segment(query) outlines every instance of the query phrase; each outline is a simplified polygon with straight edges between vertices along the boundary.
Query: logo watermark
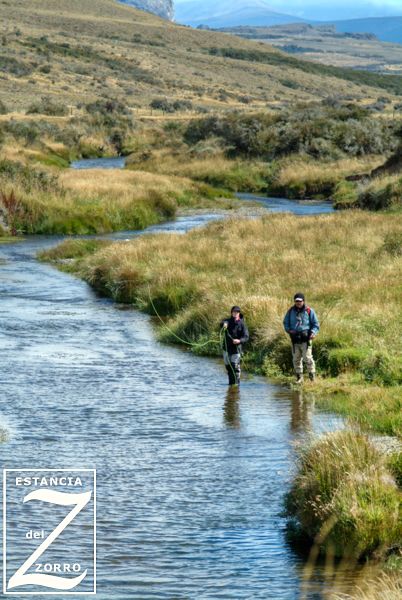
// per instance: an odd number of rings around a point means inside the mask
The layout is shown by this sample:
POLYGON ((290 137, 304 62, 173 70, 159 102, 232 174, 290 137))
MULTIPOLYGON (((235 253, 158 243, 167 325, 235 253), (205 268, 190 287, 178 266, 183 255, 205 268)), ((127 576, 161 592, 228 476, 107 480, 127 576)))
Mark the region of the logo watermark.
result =
POLYGON ((9 595, 78 594, 96 594, 96 471, 92 469, 4 469, 3 474, 3 593, 9 595))

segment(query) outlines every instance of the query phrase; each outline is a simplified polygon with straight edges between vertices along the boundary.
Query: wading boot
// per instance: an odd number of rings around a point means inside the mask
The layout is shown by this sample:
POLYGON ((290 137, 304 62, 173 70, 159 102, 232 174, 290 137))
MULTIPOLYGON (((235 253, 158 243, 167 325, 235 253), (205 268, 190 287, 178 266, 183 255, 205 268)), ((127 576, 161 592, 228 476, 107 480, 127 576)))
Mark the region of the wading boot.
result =
POLYGON ((233 385, 236 383, 236 379, 235 374, 233 369, 230 365, 226 365, 226 369, 228 374, 228 385, 233 385))
POLYGON ((301 374, 296 374, 296 384, 302 384, 303 382, 303 375, 301 374))

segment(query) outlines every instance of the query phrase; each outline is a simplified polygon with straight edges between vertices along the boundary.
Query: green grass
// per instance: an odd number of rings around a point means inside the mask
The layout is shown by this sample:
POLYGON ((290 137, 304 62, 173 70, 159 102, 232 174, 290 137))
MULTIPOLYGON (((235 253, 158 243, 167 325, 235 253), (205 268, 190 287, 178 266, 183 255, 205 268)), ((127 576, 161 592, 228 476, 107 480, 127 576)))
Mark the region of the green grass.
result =
POLYGON ((290 344, 283 330, 282 319, 296 289, 306 290, 308 301, 316 309, 323 327, 313 346, 320 377, 315 385, 305 384, 308 391, 316 390, 321 404, 334 409, 377 431, 402 436, 401 402, 402 368, 399 325, 400 319, 400 256, 389 250, 390 241, 401 228, 401 214, 348 213, 302 218, 286 215, 268 215, 262 219, 248 220, 235 219, 210 225, 205 229, 182 235, 147 236, 124 245, 113 245, 96 253, 80 264, 79 272, 87 281, 118 301, 131 302, 153 314, 152 300, 167 319, 168 329, 160 328, 161 340, 176 343, 175 335, 190 342, 216 340, 196 351, 216 355, 221 353, 216 339, 219 320, 232 304, 241 304, 252 334, 246 357, 249 369, 272 376, 287 377, 292 371, 290 344), (295 245, 295 231, 302 244, 295 245), (237 259, 232 260, 234 249, 237 259))
POLYGON ((385 559, 391 551, 396 554, 401 550, 402 536, 402 495, 388 469, 384 457, 374 448, 366 437, 352 432, 338 432, 324 435, 300 454, 298 473, 288 494, 286 506, 288 515, 294 518, 303 533, 307 534, 320 551, 328 555, 358 560, 365 558, 385 559))

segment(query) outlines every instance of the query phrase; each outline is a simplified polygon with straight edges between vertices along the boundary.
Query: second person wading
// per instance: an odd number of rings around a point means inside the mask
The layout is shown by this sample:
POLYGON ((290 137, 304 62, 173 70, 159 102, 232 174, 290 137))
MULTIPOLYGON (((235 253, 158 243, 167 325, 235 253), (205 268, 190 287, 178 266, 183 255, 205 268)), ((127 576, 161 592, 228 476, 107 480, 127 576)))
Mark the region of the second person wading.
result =
POLYGON ((233 306, 231 310, 231 317, 222 321, 220 325, 223 330, 223 341, 222 345, 224 362, 228 375, 230 385, 240 384, 240 374, 241 372, 240 365, 242 345, 248 341, 249 337, 249 333, 239 306, 233 306))

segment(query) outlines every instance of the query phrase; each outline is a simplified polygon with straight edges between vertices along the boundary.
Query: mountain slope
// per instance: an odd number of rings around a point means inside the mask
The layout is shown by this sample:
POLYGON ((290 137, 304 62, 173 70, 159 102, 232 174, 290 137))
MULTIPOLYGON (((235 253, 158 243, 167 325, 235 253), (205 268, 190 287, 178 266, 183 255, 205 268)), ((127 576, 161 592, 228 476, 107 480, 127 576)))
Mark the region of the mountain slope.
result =
POLYGON ((356 19, 340 21, 332 21, 338 31, 344 33, 374 33, 381 41, 392 42, 402 44, 402 16, 400 17, 368 18, 366 19, 356 19))
POLYGON ((173 0, 119 0, 119 2, 132 6, 135 8, 149 12, 166 19, 172 20, 174 15, 173 0))
POLYGON ((349 98, 374 99, 385 90, 402 93, 402 78, 332 68, 298 60, 267 45, 212 31, 201 31, 178 25, 112 0, 64 0, 36 0, 34 13, 31 0, 14 0, 12 4, 0 3, 0 17, 5 31, 0 49, 1 86, 0 99, 9 107, 25 109, 43 96, 71 107, 100 98, 113 97, 132 107, 148 107, 151 99, 185 100, 204 110, 225 108, 273 108, 291 102, 318 100, 335 94, 349 98))
POLYGON ((202 24, 212 28, 227 27, 242 25, 263 25, 268 26, 272 25, 294 23, 302 20, 293 16, 272 11, 269 6, 269 3, 264 0, 252 0, 246 3, 242 0, 224 0, 218 3, 211 0, 201 3, 197 0, 191 0, 188 2, 175 4, 175 20, 179 23, 181 23, 195 27, 202 24))
POLYGON ((338 33, 334 25, 326 25, 314 26, 304 23, 270 27, 259 27, 245 26, 229 28, 224 28, 220 30, 248 39, 264 42, 288 53, 303 59, 329 65, 344 67, 349 67, 383 73, 390 73, 402 75, 402 53, 400 44, 380 41, 373 34, 361 33, 338 33))

